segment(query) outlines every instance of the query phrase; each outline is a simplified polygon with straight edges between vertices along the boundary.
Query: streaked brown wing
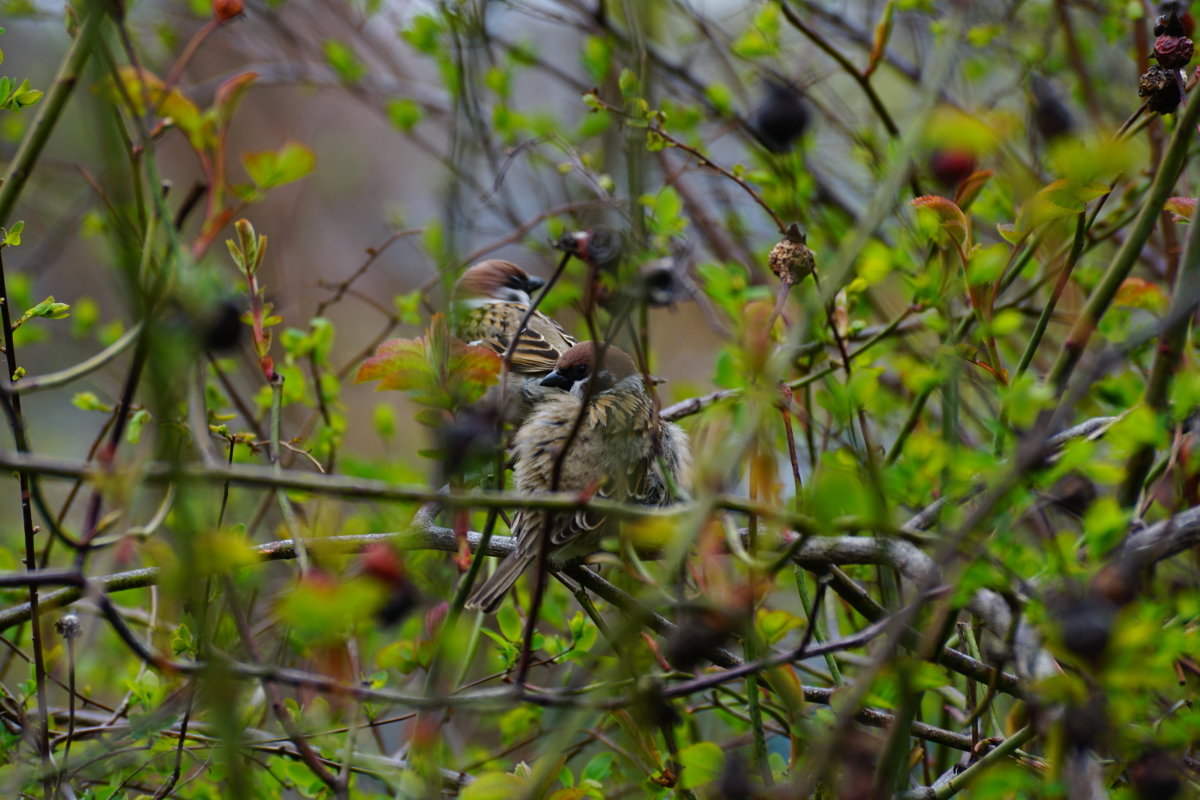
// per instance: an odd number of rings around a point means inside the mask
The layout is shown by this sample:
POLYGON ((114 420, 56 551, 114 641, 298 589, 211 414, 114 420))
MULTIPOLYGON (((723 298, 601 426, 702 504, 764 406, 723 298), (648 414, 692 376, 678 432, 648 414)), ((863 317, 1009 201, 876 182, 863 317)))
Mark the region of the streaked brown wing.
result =
MULTIPOLYGON (((524 329, 512 356, 511 367, 513 372, 528 374, 549 373, 559 356, 576 343, 554 320, 536 311, 524 329)), ((490 303, 469 310, 459 321, 458 326, 460 338, 481 343, 501 355, 506 352, 527 310, 526 306, 516 303, 490 303)))

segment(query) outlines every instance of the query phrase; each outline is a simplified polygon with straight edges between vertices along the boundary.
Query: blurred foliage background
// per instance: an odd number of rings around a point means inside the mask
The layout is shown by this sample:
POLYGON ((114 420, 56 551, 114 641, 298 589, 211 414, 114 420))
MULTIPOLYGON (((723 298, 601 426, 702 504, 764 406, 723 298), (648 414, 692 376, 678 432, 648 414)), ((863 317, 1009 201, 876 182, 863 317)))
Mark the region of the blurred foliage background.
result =
POLYGON ((1191 4, 1085 0, 855 0, 310 0, 51 4, 2 2, 0 268, 6 370, 0 499, 0 780, 8 797, 783 798, 1163 798, 1195 795, 1199 494, 1191 443, 1200 388, 1191 323, 1200 294, 1200 240, 1190 223, 1196 205, 1191 4), (463 612, 463 600, 487 558, 511 550, 506 520, 517 506, 572 510, 590 499, 515 497, 494 448, 472 461, 455 447, 496 440, 461 402, 485 388, 444 370, 441 319, 462 269, 493 256, 560 279, 539 305, 582 339, 597 324, 664 382, 653 389, 665 418, 682 422, 697 454, 693 497, 673 509, 607 508, 629 521, 590 568, 572 565, 541 599, 527 580, 494 617, 463 612), (568 231, 606 227, 624 236, 623 256, 605 265, 563 258, 553 245, 568 231), (410 354, 398 385, 425 391, 377 393, 354 376, 386 340, 410 354))

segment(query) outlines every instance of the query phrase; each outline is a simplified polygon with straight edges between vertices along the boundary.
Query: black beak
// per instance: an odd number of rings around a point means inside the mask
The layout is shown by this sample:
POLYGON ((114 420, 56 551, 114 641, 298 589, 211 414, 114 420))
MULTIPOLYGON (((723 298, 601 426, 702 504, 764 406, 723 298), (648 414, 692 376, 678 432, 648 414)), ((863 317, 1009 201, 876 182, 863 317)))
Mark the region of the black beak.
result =
POLYGON ((532 295, 541 289, 546 285, 546 281, 540 277, 532 276, 528 276, 526 282, 528 294, 532 295))
POLYGON ((585 251, 588 235, 586 231, 574 231, 562 234, 559 238, 551 243, 552 247, 577 257, 581 257, 585 251))
POLYGON ((546 375, 540 382, 541 386, 561 389, 565 391, 569 391, 573 385, 574 381, 555 370, 546 375))

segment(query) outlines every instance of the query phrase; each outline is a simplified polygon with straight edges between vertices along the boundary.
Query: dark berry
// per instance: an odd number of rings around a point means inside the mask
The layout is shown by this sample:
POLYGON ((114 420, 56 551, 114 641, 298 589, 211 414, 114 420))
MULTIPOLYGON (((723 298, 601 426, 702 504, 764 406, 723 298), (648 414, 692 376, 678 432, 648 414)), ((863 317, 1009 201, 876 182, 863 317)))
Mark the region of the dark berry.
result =
POLYGON ((205 349, 217 353, 227 352, 236 348, 246 327, 241 320, 242 310, 237 302, 226 300, 219 303, 207 316, 203 325, 203 342, 205 349))
POLYGON ((929 158, 929 168, 935 180, 944 187, 953 188, 976 170, 976 162, 972 153, 966 151, 949 149, 935 151, 929 158))
POLYGON ((1057 606, 1057 617, 1060 627, 1063 645, 1074 654, 1092 663, 1098 662, 1104 655, 1111 637, 1116 608, 1105 596, 1090 595, 1081 597, 1065 597, 1057 606))
POLYGON ((762 145, 772 152, 781 154, 788 152, 803 135, 809 126, 811 115, 799 92, 795 88, 782 83, 772 82, 767 85, 767 94, 750 115, 748 127, 762 145))
POLYGON ((1072 114, 1063 102, 1058 98, 1045 81, 1035 77, 1032 84, 1034 103, 1032 110, 1032 120, 1035 128, 1043 140, 1049 142, 1072 133, 1075 128, 1075 122, 1072 114))
POLYGON ((1170 755, 1162 751, 1152 751, 1145 754, 1128 766, 1127 771, 1130 781, 1139 800, 1170 800, 1178 795, 1182 787, 1177 763, 1170 755))

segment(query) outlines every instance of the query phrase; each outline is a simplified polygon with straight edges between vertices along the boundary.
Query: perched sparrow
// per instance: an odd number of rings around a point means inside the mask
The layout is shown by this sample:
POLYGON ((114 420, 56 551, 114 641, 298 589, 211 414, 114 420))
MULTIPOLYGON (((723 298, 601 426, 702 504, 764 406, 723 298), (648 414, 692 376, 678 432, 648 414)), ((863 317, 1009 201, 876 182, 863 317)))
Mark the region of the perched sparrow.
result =
POLYGON ((597 227, 592 229, 575 231, 564 233, 553 245, 558 249, 597 267, 602 273, 614 270, 624 256, 627 242, 621 232, 613 228, 597 227))
MULTIPOLYGON (((642 377, 630 357, 615 347, 583 342, 566 351, 540 384, 564 390, 542 401, 519 429, 514 440, 516 489, 528 492, 597 490, 602 497, 650 505, 663 505, 671 501, 668 483, 660 467, 660 459, 674 485, 685 489, 692 456, 686 434, 678 426, 656 419, 654 405, 642 377), (560 456, 579 417, 581 421, 567 454, 560 456), (558 484, 554 484, 555 465, 562 458, 558 484)), ((556 562, 591 553, 604 532, 605 518, 590 510, 550 513, 533 509, 516 512, 511 527, 517 546, 486 582, 473 591, 466 608, 494 611, 522 572, 537 560, 543 536, 549 536, 549 553, 556 562)))
MULTIPOLYGON (((532 302, 531 295, 546 284, 541 279, 529 275, 517 265, 504 260, 492 259, 475 264, 466 271, 454 287, 454 333, 468 343, 484 345, 504 357, 532 302)), ((556 391, 539 385, 537 381, 552 370, 558 358, 577 342, 553 319, 538 310, 529 317, 513 351, 503 386, 489 391, 482 404, 498 408, 503 397, 503 417, 509 424, 518 425, 544 397, 556 391)))
MULTIPOLYGON (((469 268, 457 282, 455 288, 455 334, 468 343, 484 345, 503 356, 512 342, 513 337, 532 302, 531 295, 546 284, 543 280, 529 275, 521 268, 509 261, 492 259, 480 262, 469 268)), ((576 342, 554 319, 536 310, 528 321, 512 356, 510 370, 521 375, 544 375, 550 372, 558 358, 576 342)))

